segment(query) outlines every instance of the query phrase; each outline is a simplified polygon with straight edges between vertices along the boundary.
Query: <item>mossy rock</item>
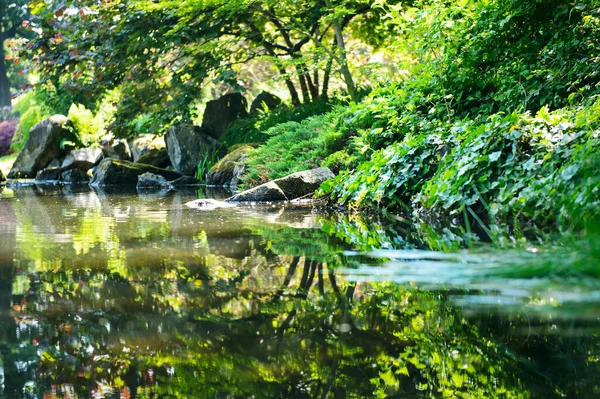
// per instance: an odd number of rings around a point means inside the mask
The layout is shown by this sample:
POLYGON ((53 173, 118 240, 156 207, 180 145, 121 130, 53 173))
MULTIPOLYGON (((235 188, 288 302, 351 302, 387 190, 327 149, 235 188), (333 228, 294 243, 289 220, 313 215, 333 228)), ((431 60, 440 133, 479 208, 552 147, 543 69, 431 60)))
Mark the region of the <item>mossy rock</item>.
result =
POLYGON ((171 165, 168 153, 165 147, 160 149, 154 149, 148 150, 138 159, 136 163, 140 163, 144 164, 151 165, 162 168, 166 168, 171 165))
POLYGON ((150 165, 125 161, 121 161, 109 158, 102 161, 98 166, 96 170, 93 178, 89 185, 94 186, 115 186, 136 187, 138 180, 138 176, 148 172, 162 176, 169 180, 173 180, 181 176, 180 173, 163 169, 150 165))
POLYGON ((147 134, 142 136, 138 137, 131 141, 129 146, 131 150, 133 161, 142 163, 153 164, 148 162, 144 162, 140 159, 145 156, 147 153, 161 150, 166 149, 166 145, 164 137, 157 137, 151 134, 147 134))
POLYGON ((248 155, 254 148, 249 145, 242 145, 234 147, 236 148, 228 154, 209 170, 206 183, 209 185, 222 186, 237 186, 237 185, 242 174, 244 173, 246 166, 244 162, 248 155))

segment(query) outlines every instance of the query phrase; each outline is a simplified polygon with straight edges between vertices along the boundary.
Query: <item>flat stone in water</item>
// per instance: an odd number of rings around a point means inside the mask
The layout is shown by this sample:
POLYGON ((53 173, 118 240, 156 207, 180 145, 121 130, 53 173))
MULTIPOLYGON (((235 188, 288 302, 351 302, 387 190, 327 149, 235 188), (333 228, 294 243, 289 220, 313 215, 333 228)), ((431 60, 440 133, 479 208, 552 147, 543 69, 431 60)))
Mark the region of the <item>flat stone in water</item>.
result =
POLYGON ((202 210, 212 210, 220 208, 230 208, 236 206, 225 202, 212 199, 197 199, 199 200, 194 200, 186 203, 185 205, 190 208, 202 210))

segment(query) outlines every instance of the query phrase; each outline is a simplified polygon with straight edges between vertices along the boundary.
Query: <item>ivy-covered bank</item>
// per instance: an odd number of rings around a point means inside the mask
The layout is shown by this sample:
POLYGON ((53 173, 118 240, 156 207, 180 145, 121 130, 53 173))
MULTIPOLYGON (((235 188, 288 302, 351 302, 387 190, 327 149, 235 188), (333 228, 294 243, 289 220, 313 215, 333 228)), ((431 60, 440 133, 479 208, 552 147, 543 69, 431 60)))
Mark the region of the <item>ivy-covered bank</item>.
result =
POLYGON ((248 185, 316 165, 327 166, 340 175, 322 187, 321 194, 330 198, 332 202, 351 207, 375 207, 436 219, 449 217, 487 228, 530 223, 545 229, 578 229, 600 216, 599 91, 600 13, 597 2, 532 1, 497 0, 475 4, 463 1, 448 7, 434 1, 416 11, 406 28, 412 41, 404 46, 419 54, 408 79, 373 91, 359 102, 334 107, 333 111, 299 121, 277 125, 267 130, 268 142, 249 156, 250 172, 244 179, 248 185))

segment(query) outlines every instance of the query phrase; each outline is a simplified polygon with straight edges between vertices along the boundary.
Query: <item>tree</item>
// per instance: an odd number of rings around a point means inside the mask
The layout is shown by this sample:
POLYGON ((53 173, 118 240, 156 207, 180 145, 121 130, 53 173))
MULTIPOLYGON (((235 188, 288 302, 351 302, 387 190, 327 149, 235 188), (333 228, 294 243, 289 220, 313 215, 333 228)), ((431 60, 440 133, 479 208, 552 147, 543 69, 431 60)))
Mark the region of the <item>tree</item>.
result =
POLYGON ((10 83, 7 72, 7 66, 5 60, 5 52, 4 45, 6 40, 14 37, 21 32, 21 29, 28 14, 27 1, 19 0, 0 0, 0 106, 10 106, 11 102, 10 83))
MULTIPOLYGON (((352 98, 356 99, 356 90, 345 54, 344 40, 357 18, 382 11, 378 8, 372 8, 369 2, 347 1, 335 5, 321 0, 287 1, 264 0, 260 1, 209 1, 187 0, 177 3, 167 0, 151 3, 143 1, 97 3, 91 0, 84 0, 67 10, 36 2, 32 8, 39 17, 38 28, 44 33, 29 46, 35 51, 35 59, 46 78, 45 85, 55 91, 55 98, 70 98, 91 108, 109 89, 120 88, 122 95, 116 118, 115 133, 128 135, 127 123, 143 113, 152 115, 162 129, 175 121, 191 119, 193 111, 192 104, 199 100, 201 89, 211 82, 223 83, 236 90, 244 89, 238 80, 238 71, 254 59, 268 60, 287 87, 293 106, 327 96, 332 76, 339 70, 352 98)), ((370 24, 361 24, 361 35, 366 32, 364 26, 372 26, 379 18, 369 18, 370 24)))

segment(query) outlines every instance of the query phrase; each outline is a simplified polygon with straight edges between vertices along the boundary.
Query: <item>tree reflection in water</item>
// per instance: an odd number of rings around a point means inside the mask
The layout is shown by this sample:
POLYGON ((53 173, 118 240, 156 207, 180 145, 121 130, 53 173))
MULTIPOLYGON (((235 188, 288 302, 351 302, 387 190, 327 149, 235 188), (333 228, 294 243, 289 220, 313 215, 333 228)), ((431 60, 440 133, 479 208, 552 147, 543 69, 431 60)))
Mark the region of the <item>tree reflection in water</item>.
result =
POLYGON ((93 192, 54 195, 42 194, 32 189, 18 193, 18 201, 6 195, 0 200, 1 226, 0 312, 4 384, 0 397, 89 398, 286 398, 443 397, 506 398, 596 395, 598 344, 594 334, 576 337, 513 334, 524 322, 520 313, 504 316, 482 313, 471 316, 452 305, 445 290, 430 291, 384 282, 351 282, 337 271, 351 266, 359 260, 345 256, 343 250, 361 248, 357 236, 367 237, 361 242, 374 246, 397 245, 405 241, 386 225, 339 217, 317 217, 306 210, 246 209, 202 215, 181 206, 185 198, 177 196, 147 199, 130 196, 100 198, 93 192), (560 367, 550 364, 562 359, 560 367))

